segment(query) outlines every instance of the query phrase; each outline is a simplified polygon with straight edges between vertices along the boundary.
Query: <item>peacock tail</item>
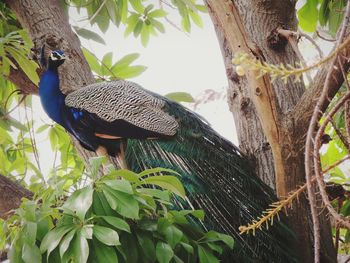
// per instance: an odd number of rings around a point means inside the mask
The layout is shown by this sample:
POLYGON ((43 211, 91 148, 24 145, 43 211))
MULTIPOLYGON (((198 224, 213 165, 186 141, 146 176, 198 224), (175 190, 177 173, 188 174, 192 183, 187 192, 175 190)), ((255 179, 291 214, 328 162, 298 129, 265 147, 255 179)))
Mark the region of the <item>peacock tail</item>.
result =
POLYGON ((296 262, 291 246, 293 241, 292 234, 282 222, 276 223, 267 231, 257 231, 255 236, 251 235, 240 235, 238 229, 240 225, 245 225, 258 217, 265 208, 277 199, 271 189, 256 177, 251 166, 237 148, 230 142, 219 135, 198 115, 175 102, 162 98, 166 102, 163 109, 177 120, 179 127, 177 134, 170 139, 144 140, 128 139, 125 157, 128 167, 138 173, 144 169, 159 167, 168 168, 176 171, 181 175, 180 179, 184 185, 191 205, 197 209, 203 209, 205 213, 204 227, 208 230, 213 230, 225 233, 233 236, 236 242, 233 253, 223 262, 296 262))

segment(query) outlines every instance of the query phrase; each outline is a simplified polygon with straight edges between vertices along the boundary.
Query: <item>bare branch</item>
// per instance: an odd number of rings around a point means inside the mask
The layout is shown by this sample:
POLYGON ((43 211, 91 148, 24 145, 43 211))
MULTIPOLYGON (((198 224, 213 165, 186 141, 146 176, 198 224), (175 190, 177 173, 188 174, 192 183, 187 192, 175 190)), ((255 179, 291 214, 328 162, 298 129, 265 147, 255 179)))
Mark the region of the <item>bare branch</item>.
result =
MULTIPOLYGON (((20 68, 16 69, 15 69, 11 67, 9 76, 7 76, 7 79, 13 83, 14 83, 17 88, 21 91, 21 93, 28 95, 29 94, 37 94, 38 92, 38 88, 28 77, 20 68)), ((41 70, 39 68, 38 72, 39 76, 41 74, 41 70)))
MULTIPOLYGON (((320 263, 320 250, 321 246, 320 241, 320 222, 316 204, 316 196, 311 181, 313 169, 316 177, 322 199, 329 212, 339 221, 346 223, 336 211, 332 207, 328 198, 323 177, 321 177, 321 172, 319 150, 322 144, 321 142, 321 138, 324 133, 324 129, 334 114, 343 104, 350 97, 350 93, 343 97, 331 111, 327 116, 328 122, 324 121, 318 131, 314 141, 314 134, 317 128, 318 123, 326 107, 329 105, 330 101, 329 92, 332 88, 331 83, 333 83, 332 79, 335 63, 337 63, 337 56, 333 59, 328 70, 323 87, 321 90, 320 96, 314 108, 310 123, 308 128, 305 149, 305 171, 308 194, 311 209, 314 232, 314 263, 320 263)), ((335 50, 337 50, 342 43, 348 24, 348 17, 350 13, 350 2, 348 2, 346 9, 346 13, 335 50)), ((336 92, 339 88, 332 90, 332 92, 336 92)), ((339 76, 344 79, 343 73, 339 76)), ((313 105, 312 101, 308 105, 313 105)))

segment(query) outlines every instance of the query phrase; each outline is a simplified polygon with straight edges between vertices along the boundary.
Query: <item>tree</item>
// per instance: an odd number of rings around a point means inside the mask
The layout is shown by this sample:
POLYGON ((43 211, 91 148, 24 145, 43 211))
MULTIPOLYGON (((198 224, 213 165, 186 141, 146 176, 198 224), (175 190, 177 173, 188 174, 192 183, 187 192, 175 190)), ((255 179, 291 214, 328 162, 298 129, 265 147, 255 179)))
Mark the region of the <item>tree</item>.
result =
MULTIPOLYGON (((329 60, 318 67, 318 71, 306 90, 304 81, 284 81, 278 78, 273 83, 268 75, 260 76, 259 68, 248 68, 244 76, 235 71, 231 61, 232 57, 240 52, 244 52, 262 63, 292 65, 296 67, 300 61, 295 40, 290 32, 296 32, 298 25, 295 10, 296 1, 276 1, 272 0, 250 1, 216 1, 206 0, 205 3, 214 24, 222 51, 229 83, 228 97, 238 131, 241 148, 255 166, 258 176, 276 190, 278 196, 282 198, 305 182, 304 149, 307 131, 317 100, 321 96, 328 71, 334 81, 328 84, 328 98, 334 98, 344 81, 344 76, 339 69, 341 66, 346 73, 349 66, 346 60, 337 60, 338 69, 330 66, 333 62, 329 60)), ((40 47, 44 44, 54 47, 59 47, 67 51, 72 61, 61 73, 64 77, 62 81, 62 87, 65 92, 95 81, 82 52, 78 38, 72 31, 63 7, 55 1, 31 1, 18 0, 4 2, 13 11, 22 26, 27 29, 35 47, 40 47)), ((127 1, 118 1, 117 8, 108 1, 97 1, 87 7, 89 16, 101 29, 108 27, 108 23, 99 18, 100 11, 108 16, 113 12, 114 24, 125 23, 129 26, 125 30, 140 36, 145 45, 151 33, 134 14, 127 14, 125 7, 127 1)), ((329 27, 329 32, 334 35, 342 20, 342 16, 334 10, 344 9, 344 1, 335 1, 331 6, 330 1, 323 0, 321 6, 315 1, 309 1, 300 9, 299 16, 300 24, 305 30, 314 31, 317 23, 329 27)), ((299 250, 302 262, 311 262, 313 253, 313 238, 312 219, 307 198, 301 198, 289 218, 299 242, 299 246, 305 248, 299 250)), ((172 1, 181 14, 183 29, 189 30, 191 20, 199 23, 197 11, 203 8, 192 1, 172 1)), ((336 254, 333 247, 329 224, 325 215, 321 215, 322 259, 331 262, 335 260, 336 254)), ((18 68, 9 70, 8 78, 26 93, 35 93, 36 87, 32 84, 23 86, 23 83, 31 83, 28 79, 28 73, 17 59, 18 68)), ((159 31, 163 31, 163 27, 156 19, 150 20, 144 19, 144 24, 151 23, 159 31)), ((331 101, 325 101, 319 106, 322 112, 326 111, 331 101)), ((140 1, 129 1, 136 11, 141 8, 140 1)), ((91 155, 75 145, 84 159, 91 155)), ((345 45, 342 49, 344 58, 348 56, 349 45, 345 45)), ((11 205, 2 209, 2 214, 15 207, 11 205)), ((157 16, 161 17, 165 15, 160 10, 157 16)), ((8 187, 8 182, 0 186, 8 187)), ((24 197, 29 193, 21 192, 24 197)), ((15 198, 19 194, 14 192, 15 198)))

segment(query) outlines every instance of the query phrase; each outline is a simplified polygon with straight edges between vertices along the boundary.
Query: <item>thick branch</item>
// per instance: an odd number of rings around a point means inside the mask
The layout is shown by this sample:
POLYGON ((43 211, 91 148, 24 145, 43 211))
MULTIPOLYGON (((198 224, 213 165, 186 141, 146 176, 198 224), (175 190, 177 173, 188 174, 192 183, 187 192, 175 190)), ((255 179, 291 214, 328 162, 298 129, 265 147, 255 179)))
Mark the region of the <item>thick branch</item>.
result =
MULTIPOLYGON (((282 150, 280 146, 280 136, 279 125, 281 117, 281 112, 270 80, 267 75, 258 79, 259 73, 255 71, 248 71, 246 75, 249 89, 250 97, 253 101, 256 109, 263 129, 272 149, 274 160, 276 176, 276 189, 278 196, 284 196, 288 193, 285 188, 285 177, 282 156, 282 150)), ((245 52, 259 59, 263 59, 258 48, 251 42, 243 25, 243 22, 236 8, 231 1, 227 1, 207 0, 206 2, 213 15, 216 15, 216 19, 225 32, 227 43, 232 52, 245 52)))
MULTIPOLYGON (((16 85, 15 86, 21 91, 21 93, 28 95, 31 94, 37 94, 38 92, 38 88, 28 77, 19 67, 19 69, 15 69, 11 67, 10 73, 8 77, 6 78, 16 85)), ((38 70, 38 74, 40 75, 41 74, 41 70, 38 70)))
POLYGON ((0 175, 0 218, 5 219, 6 219, 11 215, 11 211, 19 207, 22 198, 32 198, 33 194, 28 190, 19 185, 8 178, 2 175, 0 175))
MULTIPOLYGON (((313 83, 311 84, 309 89, 307 89, 294 109, 289 116, 294 119, 296 124, 297 128, 306 131, 307 127, 306 123, 309 123, 318 99, 321 95, 326 78, 329 68, 333 64, 331 62, 324 65, 318 72, 314 79, 313 83)), ((335 96, 344 81, 344 78, 341 69, 343 66, 344 71, 348 72, 350 68, 350 62, 348 58, 350 57, 350 43, 343 50, 340 54, 340 59, 335 62, 332 73, 330 78, 331 80, 328 87, 327 96, 329 99, 324 101, 320 106, 321 112, 325 111, 329 104, 331 99, 335 96), (342 62, 342 65, 338 64, 342 62)))

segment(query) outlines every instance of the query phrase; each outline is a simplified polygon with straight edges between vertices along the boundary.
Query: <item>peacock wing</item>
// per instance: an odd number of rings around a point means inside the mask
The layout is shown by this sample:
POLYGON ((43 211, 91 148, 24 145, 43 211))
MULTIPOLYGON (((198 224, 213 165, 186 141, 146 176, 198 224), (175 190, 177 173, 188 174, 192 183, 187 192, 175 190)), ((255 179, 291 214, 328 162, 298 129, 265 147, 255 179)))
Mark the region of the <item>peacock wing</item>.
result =
POLYGON ((119 120, 123 120, 133 125, 146 130, 160 134, 171 136, 175 135, 179 126, 175 118, 163 110, 165 102, 161 97, 156 97, 146 90, 137 84, 129 81, 118 80, 116 81, 97 83, 86 86, 71 93, 65 98, 65 104, 69 107, 80 109, 95 114, 104 121, 111 123, 115 122, 119 120))

